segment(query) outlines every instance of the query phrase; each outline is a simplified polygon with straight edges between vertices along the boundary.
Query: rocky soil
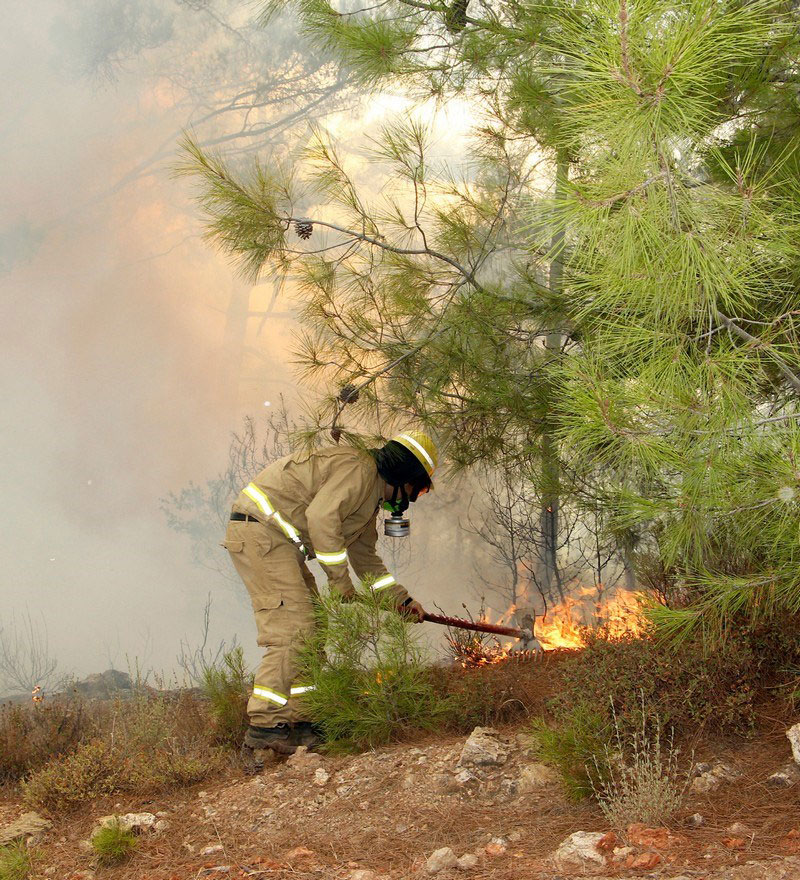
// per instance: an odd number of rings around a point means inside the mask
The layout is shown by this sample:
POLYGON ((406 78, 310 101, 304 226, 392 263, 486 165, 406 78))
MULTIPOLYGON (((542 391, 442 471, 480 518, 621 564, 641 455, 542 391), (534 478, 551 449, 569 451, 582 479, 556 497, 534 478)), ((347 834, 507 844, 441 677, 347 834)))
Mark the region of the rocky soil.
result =
POLYGON ((469 738, 444 738, 347 757, 328 757, 301 751, 288 759, 271 756, 262 774, 248 779, 236 768, 203 790, 186 789, 150 802, 131 800, 90 804, 79 815, 42 817, 30 815, 12 797, 0 802, 0 840, 28 839, 35 853, 33 878, 172 880, 195 878, 282 878, 326 880, 395 880, 430 877, 471 880, 567 880, 574 877, 651 877, 666 880, 800 880, 800 791, 792 749, 800 747, 800 728, 788 744, 783 729, 742 746, 698 757, 684 810, 667 829, 632 825, 624 831, 611 832, 595 805, 569 803, 553 770, 536 762, 519 730, 476 729, 469 738), (89 841, 94 829, 116 815, 140 836, 137 851, 123 867, 97 869, 89 841))

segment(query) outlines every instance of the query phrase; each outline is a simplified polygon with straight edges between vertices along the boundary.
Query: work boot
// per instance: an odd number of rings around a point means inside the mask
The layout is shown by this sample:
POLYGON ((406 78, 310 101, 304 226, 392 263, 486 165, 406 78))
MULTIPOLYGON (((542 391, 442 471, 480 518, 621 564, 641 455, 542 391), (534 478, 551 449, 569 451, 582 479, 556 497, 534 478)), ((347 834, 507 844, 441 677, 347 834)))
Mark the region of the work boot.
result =
POLYGON ((317 725, 311 722, 305 721, 293 723, 291 730, 291 742, 296 746, 305 746, 307 749, 312 750, 324 742, 325 738, 322 729, 317 725))
POLYGON ((244 737, 244 745, 252 749, 270 749, 281 754, 294 754, 297 744, 292 738, 292 730, 287 724, 272 728, 261 727, 250 725, 244 737))

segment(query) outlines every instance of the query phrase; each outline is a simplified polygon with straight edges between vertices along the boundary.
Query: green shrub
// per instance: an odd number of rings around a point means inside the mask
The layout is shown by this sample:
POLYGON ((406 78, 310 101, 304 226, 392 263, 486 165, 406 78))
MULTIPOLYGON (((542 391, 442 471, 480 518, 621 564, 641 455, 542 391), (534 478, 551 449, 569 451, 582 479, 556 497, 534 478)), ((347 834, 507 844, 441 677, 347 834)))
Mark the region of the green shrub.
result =
POLYGON ((134 833, 129 829, 122 826, 118 820, 98 830, 92 837, 91 844, 96 856, 98 865, 104 867, 118 865, 125 861, 137 847, 138 842, 134 833))
POLYGON ((22 784, 23 800, 30 806, 57 812, 73 809, 91 800, 109 794, 118 788, 123 769, 117 756, 107 744, 100 739, 80 745, 72 754, 51 760, 45 767, 33 773, 22 784))
POLYGON ((16 843, 0 848, 0 880, 27 880, 31 871, 31 855, 24 843, 16 843))
POLYGON ((448 714, 448 700, 437 694, 417 640, 414 625, 392 611, 390 599, 366 588, 357 601, 345 603, 334 593, 320 600, 316 609, 316 630, 304 648, 301 658, 301 680, 314 684, 314 690, 304 696, 311 715, 323 730, 329 747, 338 750, 356 750, 397 740, 410 730, 433 729, 444 725, 448 714))
POLYGON ((216 740, 224 744, 236 747, 240 744, 248 726, 247 703, 253 687, 253 675, 246 668, 242 648, 238 646, 222 654, 220 663, 202 666, 202 691, 209 701, 214 722, 216 740))
POLYGON ((607 776, 606 758, 611 738, 612 728, 592 706, 576 703, 561 719, 557 724, 550 725, 542 718, 533 719, 530 728, 535 753, 542 761, 555 767, 561 775, 568 797, 575 801, 591 796, 607 776))
POLYGON ((19 780, 33 769, 41 767, 54 757, 72 751, 82 742, 97 735, 97 726, 90 717, 83 701, 63 698, 38 705, 3 704, 0 708, 0 783, 19 780))

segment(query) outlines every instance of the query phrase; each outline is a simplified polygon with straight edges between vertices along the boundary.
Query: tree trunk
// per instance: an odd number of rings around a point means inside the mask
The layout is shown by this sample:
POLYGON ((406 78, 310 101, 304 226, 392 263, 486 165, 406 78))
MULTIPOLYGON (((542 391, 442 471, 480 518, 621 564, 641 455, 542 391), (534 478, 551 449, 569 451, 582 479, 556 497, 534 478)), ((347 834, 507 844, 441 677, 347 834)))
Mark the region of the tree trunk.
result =
MULTIPOLYGON (((548 404, 545 416, 546 425, 542 439, 542 469, 543 487, 540 517, 541 546, 539 580, 546 595, 552 596, 557 595, 562 602, 565 597, 559 571, 557 558, 559 527, 559 467, 557 443, 553 435, 553 427, 546 421, 552 406, 548 404)), ((563 274, 562 251, 564 240, 564 229, 558 228, 553 233, 551 241, 552 255, 549 276, 549 286, 554 296, 561 295, 563 288, 563 274)), ((564 198, 570 162, 565 151, 561 149, 557 154, 555 196, 556 202, 564 198)), ((546 360, 550 362, 559 356, 564 339, 557 328, 551 330, 545 338, 546 360)))

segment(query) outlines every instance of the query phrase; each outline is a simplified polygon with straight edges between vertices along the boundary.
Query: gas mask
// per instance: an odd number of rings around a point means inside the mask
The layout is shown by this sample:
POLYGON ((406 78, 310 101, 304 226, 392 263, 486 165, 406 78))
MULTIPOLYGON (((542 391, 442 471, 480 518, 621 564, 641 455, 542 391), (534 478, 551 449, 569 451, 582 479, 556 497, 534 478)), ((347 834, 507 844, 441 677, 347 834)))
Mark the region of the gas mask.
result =
POLYGON ((407 537, 410 533, 410 521, 404 514, 408 508, 410 500, 404 486, 394 486, 391 500, 384 501, 383 508, 391 514, 384 521, 384 535, 391 537, 407 537))
POLYGON ((392 500, 384 501, 383 506, 391 515, 384 520, 384 535, 391 537, 407 537, 410 533, 410 520, 404 515, 410 504, 416 502, 419 495, 427 493, 429 487, 415 487, 410 495, 406 492, 405 485, 393 486, 392 500))

